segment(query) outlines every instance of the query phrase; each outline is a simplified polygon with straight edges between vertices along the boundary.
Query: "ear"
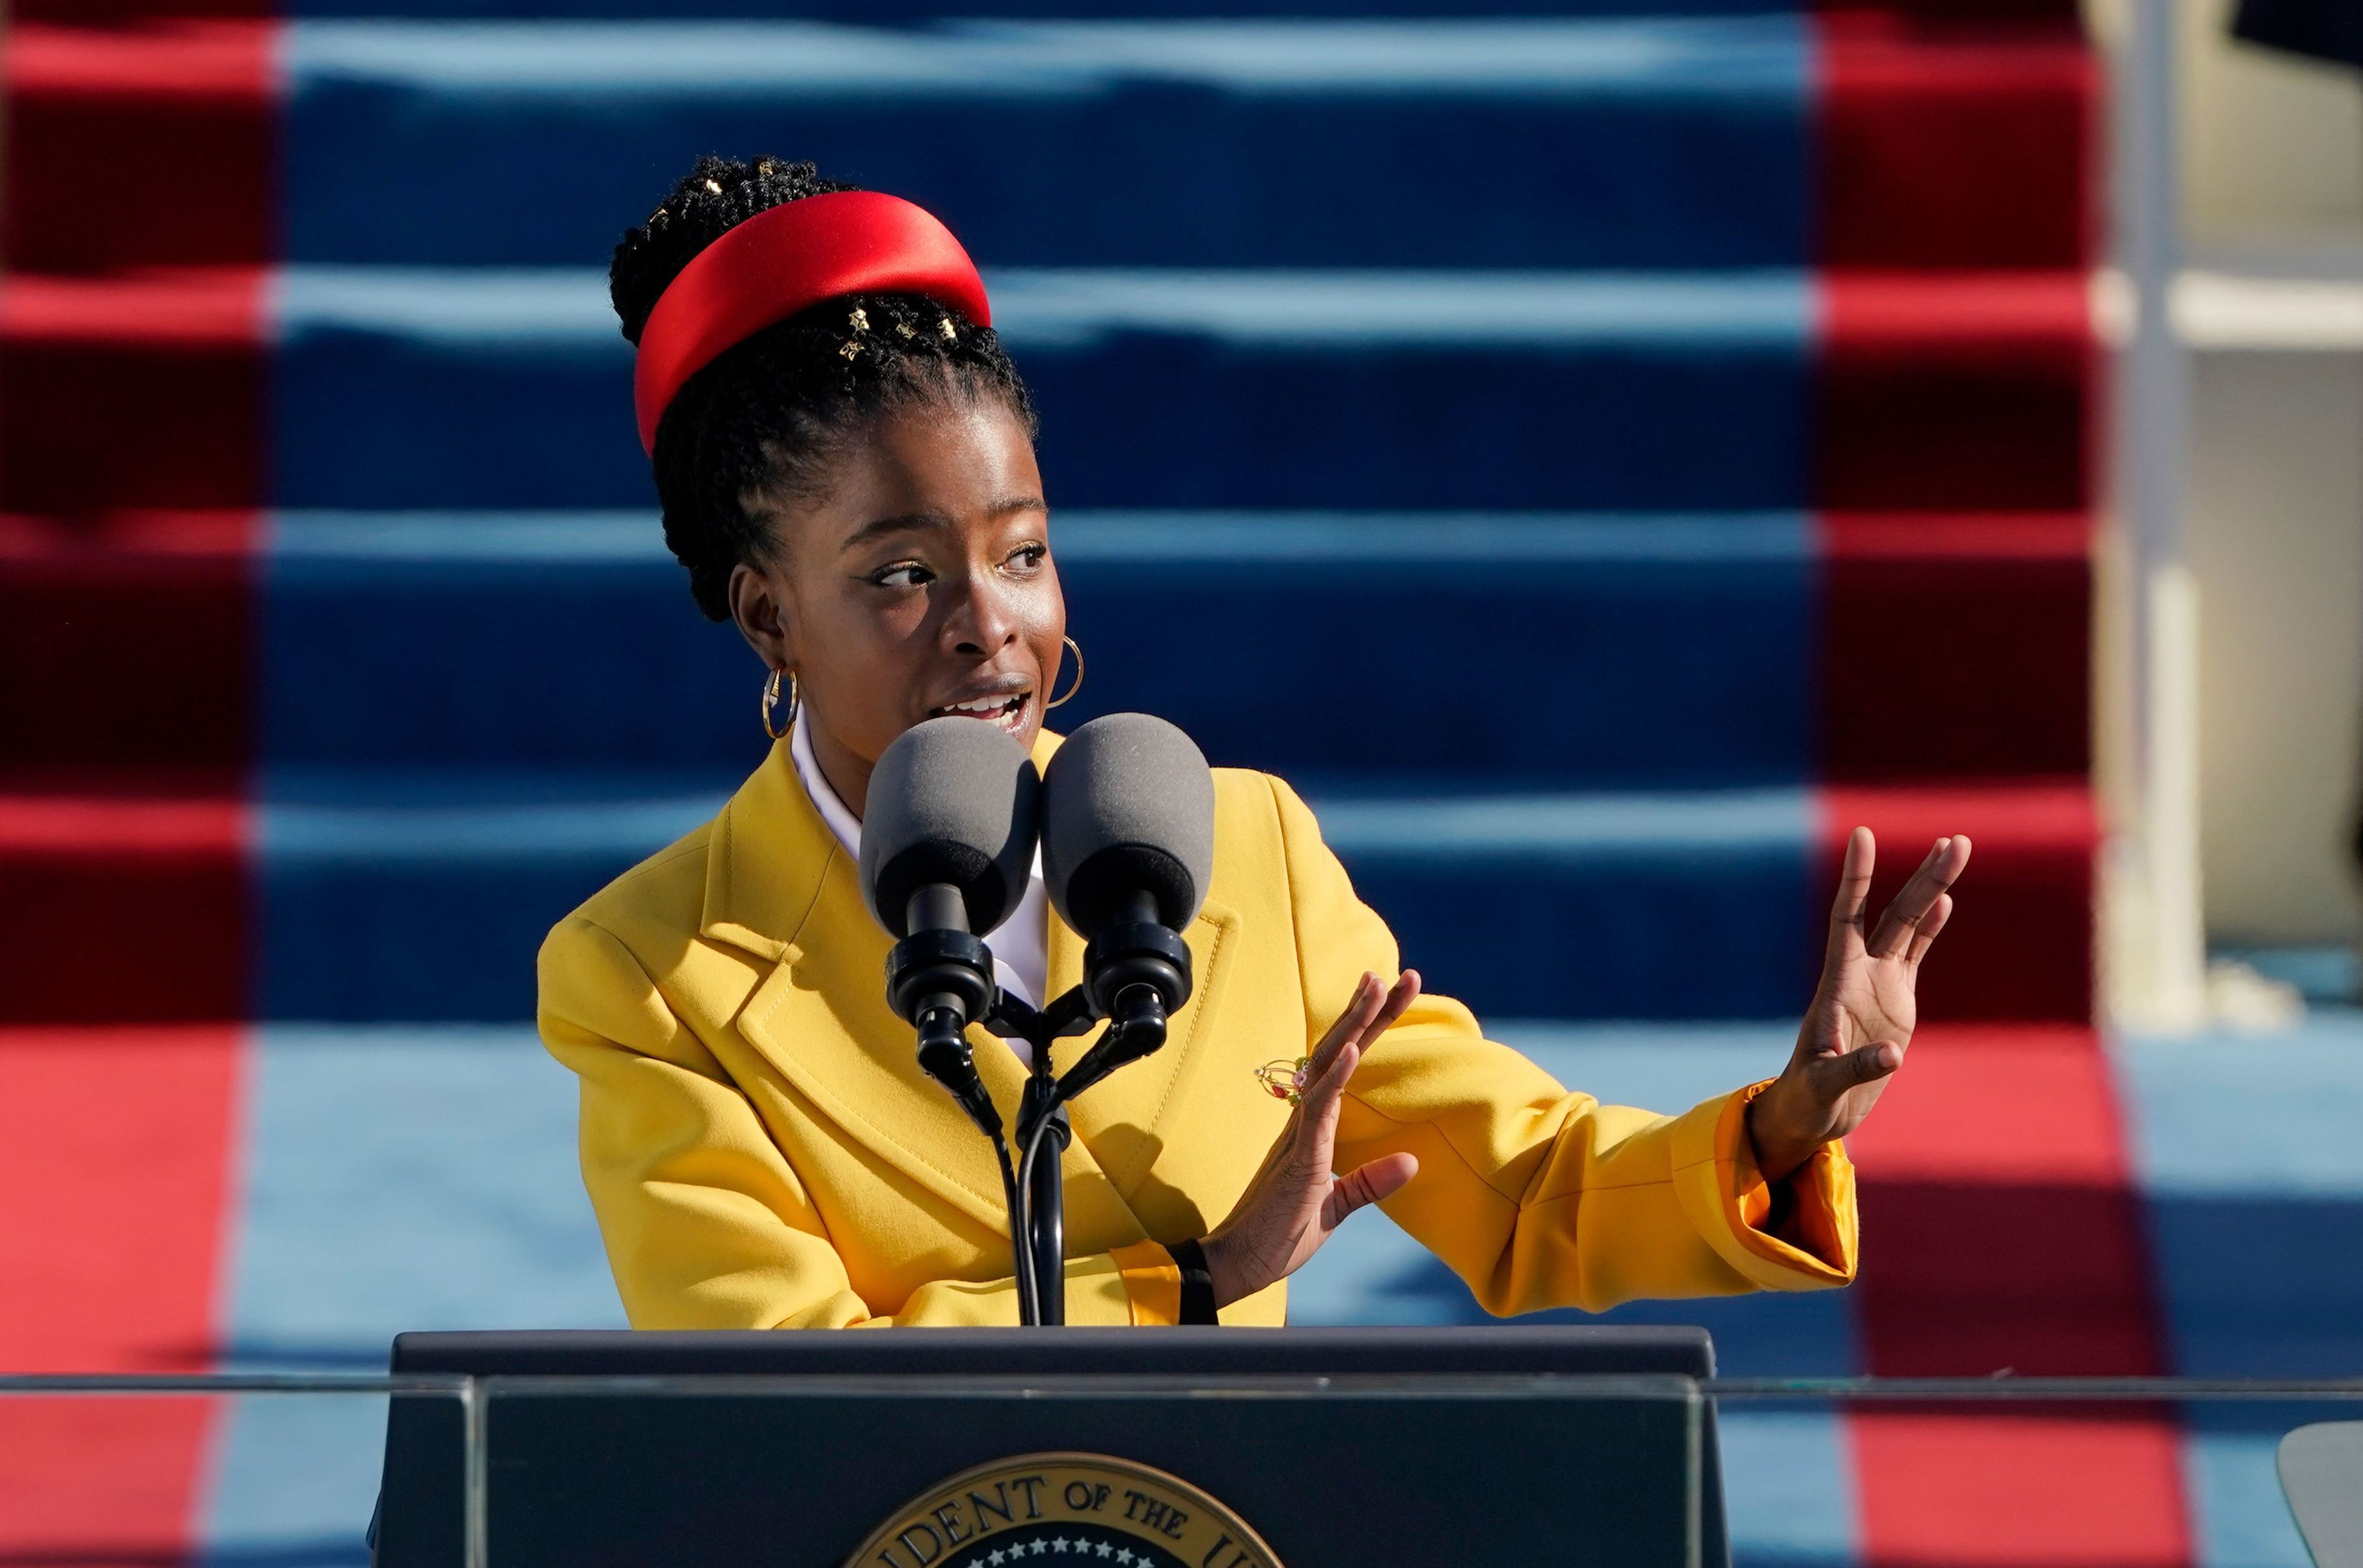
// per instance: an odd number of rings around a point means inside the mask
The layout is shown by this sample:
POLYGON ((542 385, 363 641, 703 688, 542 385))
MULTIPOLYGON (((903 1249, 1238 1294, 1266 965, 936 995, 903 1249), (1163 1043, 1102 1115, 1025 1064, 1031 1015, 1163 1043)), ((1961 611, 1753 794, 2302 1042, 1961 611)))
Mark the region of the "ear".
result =
POLYGON ((777 584, 758 569, 743 562, 734 568, 728 585, 728 598, 733 621, 742 636, 769 668, 793 671, 795 663, 788 611, 777 584))

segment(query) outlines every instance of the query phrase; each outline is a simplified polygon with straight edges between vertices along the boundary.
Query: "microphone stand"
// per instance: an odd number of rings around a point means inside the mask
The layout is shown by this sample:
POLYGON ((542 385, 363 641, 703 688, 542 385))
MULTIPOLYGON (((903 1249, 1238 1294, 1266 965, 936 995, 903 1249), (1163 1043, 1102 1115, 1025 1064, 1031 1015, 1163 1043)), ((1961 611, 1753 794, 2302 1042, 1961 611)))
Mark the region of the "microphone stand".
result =
POLYGON ((889 999, 897 1012, 916 1021, 921 1066, 949 1090, 994 1144, 1004 1179, 1021 1324, 1064 1325, 1062 1154, 1073 1137, 1064 1104, 1121 1066, 1154 1052, 1166 1043, 1169 1007, 1187 999, 1192 987, 1190 953, 1179 935, 1146 918, 1119 922, 1087 946, 1085 980, 1038 1010, 990 981, 993 962, 982 940, 952 928, 951 911, 921 910, 915 895, 912 935, 898 943, 888 959, 889 999), (976 1072, 960 1024, 971 1018, 997 1033, 1028 1043, 1030 1061, 1016 1128, 1017 1163, 1014 1171, 999 1115, 976 1072), (1107 1030, 1063 1076, 1055 1070, 1051 1048, 1055 1040, 1088 1033, 1104 1017, 1107 1030))
POLYGON ((1131 898, 1127 916, 1092 940, 1085 952, 1085 980, 1038 1012, 999 988, 987 1026, 1028 1041, 1032 1057, 1016 1130, 1020 1158, 1014 1188, 1026 1211, 1013 1218, 1012 1235, 1018 1268, 1021 1323, 1063 1325, 1063 1194, 1060 1156, 1073 1135, 1063 1105, 1119 1067, 1159 1050, 1167 1039, 1170 1009, 1186 999, 1193 987, 1190 952, 1179 934, 1157 922, 1155 901, 1144 894, 1131 898), (1102 1018, 1108 1020, 1105 1032, 1064 1075, 1055 1073, 1049 1046, 1055 1039, 1085 1033, 1102 1018), (1053 1143, 1047 1163, 1037 1163, 1047 1143, 1053 1143))
POLYGON ((1026 1040, 1029 1047, 1029 1072, 1020 1103, 1015 1145, 1022 1154, 1015 1185, 1011 1228, 1022 1323, 1027 1327, 1064 1325, 1062 1154, 1073 1137, 1050 1055, 1053 1040, 1087 1032, 1093 1022, 1082 988, 1076 987, 1039 1011, 1005 990, 998 990, 994 1010, 984 1022, 1001 1035, 1026 1040), (1048 1163, 1037 1165, 1036 1157, 1046 1140, 1053 1144, 1048 1163))

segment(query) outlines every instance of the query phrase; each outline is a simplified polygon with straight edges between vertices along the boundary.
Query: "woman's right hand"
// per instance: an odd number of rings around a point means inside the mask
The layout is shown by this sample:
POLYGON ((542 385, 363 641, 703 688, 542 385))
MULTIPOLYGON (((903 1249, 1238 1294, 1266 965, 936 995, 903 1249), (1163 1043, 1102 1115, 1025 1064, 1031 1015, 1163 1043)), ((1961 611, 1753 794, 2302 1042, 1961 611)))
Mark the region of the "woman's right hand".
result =
POLYGON ((1217 1306, 1226 1306, 1288 1276, 1310 1259, 1350 1214, 1401 1189, 1417 1171, 1417 1159, 1405 1152, 1383 1156, 1338 1177, 1331 1170, 1344 1089, 1365 1050, 1403 1015, 1420 990, 1418 973, 1406 969, 1390 990, 1365 972, 1347 1008, 1313 1052, 1304 1071, 1299 1102, 1257 1176, 1228 1218, 1202 1242, 1217 1306))

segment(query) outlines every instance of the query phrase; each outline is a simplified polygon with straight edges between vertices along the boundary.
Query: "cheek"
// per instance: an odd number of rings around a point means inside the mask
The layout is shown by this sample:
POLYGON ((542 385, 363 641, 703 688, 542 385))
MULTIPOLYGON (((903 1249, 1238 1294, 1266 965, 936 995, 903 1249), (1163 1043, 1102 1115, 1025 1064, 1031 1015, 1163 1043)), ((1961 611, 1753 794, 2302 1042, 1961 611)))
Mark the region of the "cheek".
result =
POLYGON ((918 674, 930 657, 926 602, 919 595, 899 596, 890 602, 846 594, 809 604, 799 627, 797 656, 800 675, 840 728, 843 741, 884 744, 900 732, 902 694, 918 685, 918 674))
POLYGON ((1066 608, 1061 589, 1054 571, 1046 571, 1036 593, 1029 596, 1026 611, 1028 639, 1046 674, 1055 671, 1064 653, 1063 641, 1066 631, 1066 608))

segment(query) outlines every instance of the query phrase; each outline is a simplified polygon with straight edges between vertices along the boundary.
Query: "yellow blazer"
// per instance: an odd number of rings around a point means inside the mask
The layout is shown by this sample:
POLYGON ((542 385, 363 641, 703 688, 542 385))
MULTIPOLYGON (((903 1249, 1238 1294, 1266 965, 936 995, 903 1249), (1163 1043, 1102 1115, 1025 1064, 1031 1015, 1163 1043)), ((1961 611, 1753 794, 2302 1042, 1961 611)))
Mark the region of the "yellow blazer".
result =
MULTIPOLYGON (((888 939, 864 909, 857 872, 802 788, 783 741, 713 821, 620 878, 555 927, 539 954, 539 1031, 552 1054, 580 1076, 582 1166, 628 1319, 642 1329, 1014 1324, 1016 1315, 1003 1189, 990 1144, 915 1062, 911 1033, 882 997, 888 939)), ((1419 1157, 1419 1175, 1384 1208, 1498 1315, 1567 1306, 1596 1310, 1627 1298, 1828 1287, 1851 1280, 1858 1248, 1852 1166, 1835 1144, 1790 1178, 1778 1204, 1755 1171, 1740 1113, 1760 1084, 1671 1117, 1597 1103, 1481 1035, 1465 1007, 1427 995, 1369 1052, 1348 1088, 1337 1157, 1342 1169, 1401 1149, 1419 1157)), ((1278 778, 1218 769, 1215 867, 1204 908, 1187 933, 1197 983, 1162 1052, 1126 1067, 1071 1106, 1077 1139, 1065 1155, 1067 1319, 1074 1324, 1164 1324, 1177 1320, 1179 1275, 1159 1245, 1204 1234, 1235 1207, 1289 1114, 1250 1075, 1254 1065, 1304 1053, 1343 1008, 1361 972, 1397 973, 1393 938, 1355 893, 1304 804, 1278 778)), ((978 1030, 974 1058, 1013 1125, 1024 1068, 1005 1044, 978 1030)), ((1053 915, 1048 949, 1051 995, 1079 980, 1082 943, 1053 915)), ((1284 1281, 1224 1309, 1226 1323, 1278 1324, 1285 1319, 1284 1281)))

